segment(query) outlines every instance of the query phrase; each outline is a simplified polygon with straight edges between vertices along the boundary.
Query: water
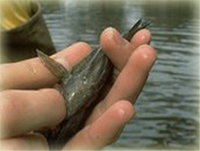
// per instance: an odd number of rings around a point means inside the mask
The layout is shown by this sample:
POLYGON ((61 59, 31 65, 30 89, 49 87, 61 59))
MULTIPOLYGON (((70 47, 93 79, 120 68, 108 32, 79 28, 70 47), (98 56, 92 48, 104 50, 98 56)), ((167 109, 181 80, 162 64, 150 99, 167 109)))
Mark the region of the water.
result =
POLYGON ((77 1, 67 0, 49 4, 44 3, 44 16, 56 47, 58 51, 78 41, 86 41, 94 47, 98 46, 99 36, 101 32, 105 27, 112 26, 121 31, 125 31, 140 18, 148 18, 155 20, 150 29, 152 36, 152 45, 156 48, 158 57, 157 61, 152 71, 144 89, 137 101, 136 108, 137 116, 128 123, 117 142, 111 145, 113 147, 120 147, 136 149, 194 149, 198 147, 199 135, 198 136, 199 120, 199 31, 199 10, 197 1, 180 2, 163 2, 157 1, 153 2, 147 1, 105 1, 77 1))

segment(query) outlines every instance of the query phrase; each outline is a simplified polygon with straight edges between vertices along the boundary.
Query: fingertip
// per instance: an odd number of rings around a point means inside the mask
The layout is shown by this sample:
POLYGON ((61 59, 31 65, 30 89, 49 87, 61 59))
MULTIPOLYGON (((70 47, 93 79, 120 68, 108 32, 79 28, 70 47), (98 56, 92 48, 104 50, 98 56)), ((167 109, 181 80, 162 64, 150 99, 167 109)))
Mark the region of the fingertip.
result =
POLYGON ((100 37, 100 44, 103 49, 104 50, 108 48, 110 48, 111 44, 113 44, 113 38, 116 31, 114 28, 110 27, 109 27, 105 29, 104 29, 100 37))
POLYGON ((149 59, 154 61, 156 58, 156 53, 155 49, 151 46, 147 44, 143 44, 145 45, 141 45, 139 48, 141 51, 143 55, 144 60, 145 59, 149 59))
POLYGON ((151 40, 151 34, 149 30, 147 29, 143 29, 139 31, 132 37, 131 42, 132 46, 133 44, 134 49, 143 44, 149 44, 151 40))
POLYGON ((84 42, 77 42, 76 45, 75 49, 76 48, 75 50, 77 53, 74 52, 75 55, 77 55, 77 54, 81 56, 82 56, 82 58, 86 57, 88 55, 92 52, 93 49, 92 48, 88 43, 84 42))
POLYGON ((154 63, 156 59, 156 53, 155 49, 151 46, 146 44, 142 44, 144 45, 139 46, 136 50, 131 56, 129 60, 129 63, 134 64, 136 66, 141 68, 142 70, 141 66, 144 67, 149 70, 152 66, 154 63))
POLYGON ((115 29, 111 27, 107 28, 102 32, 100 39, 100 44, 102 49, 109 58, 113 64, 118 70, 122 70, 126 63, 129 57, 132 52, 132 46, 127 40, 123 38, 119 32, 115 29))
POLYGON ((74 53, 76 52, 74 51, 78 51, 80 55, 81 54, 85 54, 85 55, 89 54, 92 50, 91 46, 87 43, 85 42, 78 42, 74 44, 73 44, 61 51, 60 51, 57 53, 53 55, 52 54, 52 58, 56 59, 57 58, 62 57, 60 56, 64 57, 65 55, 67 56, 74 53))
POLYGON ((144 59, 148 59, 153 62, 156 60, 156 51, 151 45, 145 44, 141 46, 140 45, 140 49, 144 50, 143 51, 143 57, 144 59))
POLYGON ((60 63, 70 72, 73 68, 73 66, 77 65, 79 63, 87 56, 92 52, 92 49, 90 45, 85 42, 78 42, 70 46, 62 51, 59 52, 52 56, 52 58, 53 58, 60 63))
POLYGON ((85 51, 84 52, 89 54, 92 50, 91 46, 87 43, 85 42, 77 42, 77 46, 81 47, 82 48, 81 51, 85 51))
POLYGON ((102 33, 100 39, 100 43, 103 49, 111 51, 113 48, 117 49, 116 48, 120 47, 120 48, 127 45, 128 44, 127 40, 124 39, 121 35, 115 28, 109 27, 105 29, 102 33))
POLYGON ((122 100, 120 101, 116 103, 115 103, 113 108, 116 108, 116 113, 117 111, 116 115, 118 115, 118 117, 122 119, 122 123, 124 123, 124 124, 129 121, 134 114, 134 110, 133 106, 129 101, 125 100, 122 100))

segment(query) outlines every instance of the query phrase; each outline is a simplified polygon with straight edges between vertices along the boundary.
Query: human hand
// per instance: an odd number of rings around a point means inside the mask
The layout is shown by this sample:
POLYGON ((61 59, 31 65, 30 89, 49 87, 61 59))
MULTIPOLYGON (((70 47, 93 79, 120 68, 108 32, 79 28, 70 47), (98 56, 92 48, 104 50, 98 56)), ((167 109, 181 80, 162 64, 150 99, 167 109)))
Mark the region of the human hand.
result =
MULTIPOLYGON (((1 97, 1 104, 0 108, 1 114, 1 149, 48 149, 47 143, 44 137, 40 134, 31 132, 37 130, 46 127, 50 127, 56 125, 62 121, 66 114, 63 96, 57 91, 51 87, 57 82, 55 77, 45 68, 38 58, 34 58, 16 63, 1 65, 1 76, 0 83, 2 88, 1 97)), ((104 50, 115 66, 117 75, 116 81, 108 94, 102 102, 97 105, 87 122, 85 128, 77 133, 66 145, 63 149, 99 149, 116 140, 123 127, 130 119, 134 113, 134 109, 130 101, 135 100, 139 94, 148 76, 149 71, 155 60, 155 52, 153 48, 147 45, 150 41, 150 35, 148 30, 140 30, 132 39, 130 43, 126 41, 120 41, 121 38, 117 39, 118 32, 108 27, 101 35, 101 45, 104 50)), ((91 52, 91 48, 86 43, 78 43, 71 46, 65 50, 54 55, 51 57, 58 61, 69 70, 91 52)))

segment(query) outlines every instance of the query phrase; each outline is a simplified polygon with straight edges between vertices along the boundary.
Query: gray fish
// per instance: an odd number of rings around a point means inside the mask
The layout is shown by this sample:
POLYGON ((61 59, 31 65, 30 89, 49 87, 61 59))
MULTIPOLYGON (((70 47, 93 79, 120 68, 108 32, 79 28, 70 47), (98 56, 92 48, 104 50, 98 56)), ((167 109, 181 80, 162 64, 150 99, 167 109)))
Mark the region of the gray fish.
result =
MULTIPOLYGON (((37 50, 38 55, 43 64, 49 69, 51 73, 55 75, 60 82, 59 83, 61 87, 63 96, 65 100, 66 109, 67 113, 65 118, 58 127, 53 130, 47 130, 42 132, 46 137, 48 141, 51 148, 60 148, 72 137, 80 130, 84 127, 86 121, 93 109, 106 94, 108 91, 107 85, 112 85, 111 79, 112 77, 113 65, 104 53, 101 48, 96 49, 98 50, 93 50, 91 54, 84 59, 83 61, 73 68, 72 72, 69 73, 62 65, 50 58, 39 50, 37 50)), ((129 41, 130 41, 133 35, 138 31, 147 27, 152 21, 148 20, 143 22, 140 18, 136 23, 127 33, 123 34, 123 37, 129 41)))

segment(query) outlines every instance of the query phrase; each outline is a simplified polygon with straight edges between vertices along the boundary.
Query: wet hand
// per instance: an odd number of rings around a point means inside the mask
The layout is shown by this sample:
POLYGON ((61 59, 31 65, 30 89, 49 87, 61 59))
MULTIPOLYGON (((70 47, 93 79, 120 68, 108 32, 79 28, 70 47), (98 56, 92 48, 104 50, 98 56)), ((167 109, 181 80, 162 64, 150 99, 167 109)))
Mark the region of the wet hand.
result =
MULTIPOLYGON (((1 75, 0 84, 2 89, 1 94, 1 104, 0 108, 1 116, 1 149, 49 149, 45 138, 40 134, 31 132, 46 127, 51 127, 60 123, 66 114, 63 97, 58 91, 51 87, 57 82, 55 77, 45 68, 38 58, 34 58, 16 63, 0 65, 1 75)), ((115 30, 108 28, 103 33, 101 37, 101 45, 104 49, 104 50, 115 66, 116 80, 112 88, 104 100, 97 106, 89 119, 88 119, 86 127, 75 135, 66 145, 63 149, 99 149, 116 140, 123 127, 130 119, 134 112, 134 108, 130 102, 136 99, 142 88, 146 80, 149 71, 155 59, 155 51, 148 44, 150 40, 150 33, 146 30, 141 30, 133 37, 131 43, 118 39, 116 39, 118 34, 115 30)), ((91 52, 91 48, 86 43, 76 43, 65 50, 54 55, 52 57, 64 65, 69 70, 91 52)))

